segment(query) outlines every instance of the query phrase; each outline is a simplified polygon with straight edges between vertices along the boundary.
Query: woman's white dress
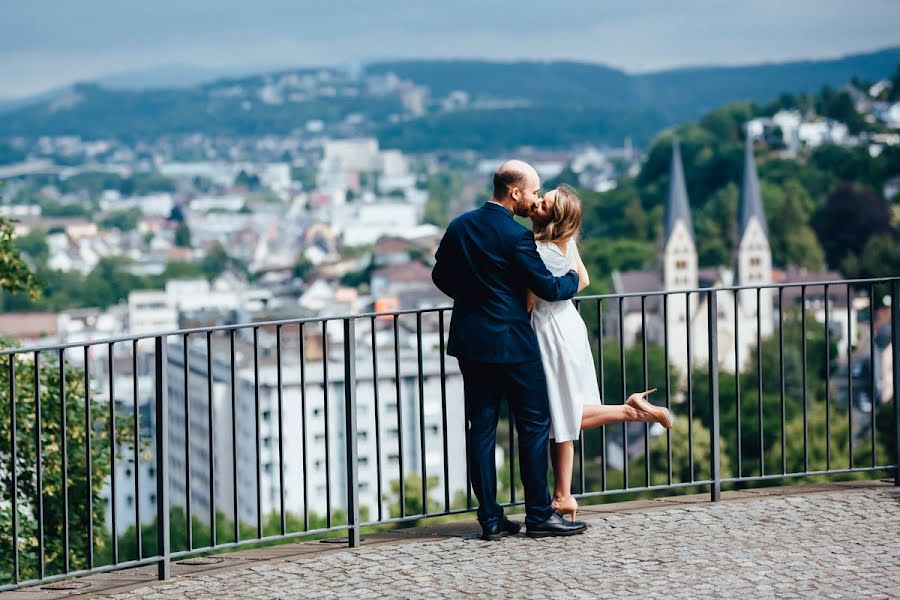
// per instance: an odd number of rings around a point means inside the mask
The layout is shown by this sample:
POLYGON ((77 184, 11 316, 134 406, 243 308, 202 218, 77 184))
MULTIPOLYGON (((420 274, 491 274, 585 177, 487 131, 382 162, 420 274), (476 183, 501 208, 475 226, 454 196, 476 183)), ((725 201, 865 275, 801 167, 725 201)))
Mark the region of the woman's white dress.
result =
MULTIPOLYGON (((576 440, 579 436, 584 404, 602 404, 596 377, 596 370, 586 327, 572 300, 550 302, 537 298, 531 314, 531 323, 538 340, 547 381, 551 418, 551 437, 557 442, 576 440)), ((574 238, 568 242, 567 250, 564 255, 554 243, 536 242, 538 252, 550 272, 560 277, 574 268, 574 238)))

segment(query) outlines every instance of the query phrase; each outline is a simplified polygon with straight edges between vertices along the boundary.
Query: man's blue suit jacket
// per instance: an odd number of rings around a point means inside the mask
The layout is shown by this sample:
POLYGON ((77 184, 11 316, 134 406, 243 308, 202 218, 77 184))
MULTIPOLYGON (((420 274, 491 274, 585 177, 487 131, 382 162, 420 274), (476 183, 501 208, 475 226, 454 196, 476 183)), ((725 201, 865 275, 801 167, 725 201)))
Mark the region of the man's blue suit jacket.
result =
POLYGON ((515 221, 511 212, 499 204, 487 202, 482 207, 463 214, 452 221, 440 243, 432 276, 437 287, 454 300, 447 352, 461 360, 486 363, 516 363, 540 359, 540 352, 526 305, 526 290, 530 289, 539 297, 548 301, 570 300, 577 292, 579 279, 574 270, 562 277, 554 277, 545 266, 537 251, 532 232, 515 221))

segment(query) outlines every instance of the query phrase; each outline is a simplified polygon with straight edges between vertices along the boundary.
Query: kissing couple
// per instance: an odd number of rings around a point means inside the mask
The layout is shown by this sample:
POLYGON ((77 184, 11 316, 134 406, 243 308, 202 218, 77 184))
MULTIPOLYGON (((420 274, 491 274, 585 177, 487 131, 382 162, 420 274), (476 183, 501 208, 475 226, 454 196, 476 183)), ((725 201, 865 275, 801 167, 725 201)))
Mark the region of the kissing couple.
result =
POLYGON ((520 523, 507 519, 497 501, 495 446, 500 400, 505 398, 514 417, 519 440, 520 472, 525 493, 526 535, 533 537, 564 536, 584 533, 588 524, 576 520, 577 503, 571 492, 575 440, 581 430, 625 422, 659 423, 669 429, 672 424, 670 412, 645 400, 653 390, 632 394, 623 405, 602 405, 587 328, 570 298, 589 285, 589 276, 577 249, 582 213, 581 201, 571 186, 563 185, 540 196, 540 177, 532 166, 514 159, 503 164, 493 175, 493 197, 481 207, 461 215, 451 222, 436 252, 432 278, 437 287, 454 300, 447 352, 457 358, 463 375, 467 429, 467 456, 472 486, 479 503, 477 514, 484 540, 494 540, 520 532, 520 523), (550 439, 555 491, 550 497, 547 478, 550 439), (513 216, 531 218, 532 230, 520 225, 513 216))

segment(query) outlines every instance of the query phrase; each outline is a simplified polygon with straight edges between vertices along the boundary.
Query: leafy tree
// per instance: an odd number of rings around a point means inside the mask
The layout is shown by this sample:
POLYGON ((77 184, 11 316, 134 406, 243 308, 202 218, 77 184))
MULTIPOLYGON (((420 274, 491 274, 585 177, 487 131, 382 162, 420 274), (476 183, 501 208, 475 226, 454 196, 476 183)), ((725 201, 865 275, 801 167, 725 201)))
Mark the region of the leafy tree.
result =
POLYGON ((176 188, 174 180, 156 171, 134 173, 132 177, 123 181, 120 190, 124 196, 137 195, 145 195, 158 192, 174 192, 176 188))
POLYGON ((141 211, 135 207, 130 209, 114 211, 109 213, 102 218, 99 223, 100 227, 109 229, 114 228, 124 232, 136 230, 137 224, 141 217, 141 211))
POLYGON ((191 247, 191 234, 190 229, 186 223, 180 222, 175 231, 175 245, 179 247, 191 247))
POLYGON ((14 221, 0 217, 0 292, 17 293, 24 293, 34 300, 40 294, 40 286, 33 273, 23 259, 14 239, 14 221))
POLYGON ((123 257, 103 257, 87 276, 84 280, 82 298, 89 303, 82 306, 95 306, 106 307, 126 299, 131 291, 149 287, 149 281, 126 270, 131 261, 123 257))
POLYGON ((168 220, 180 223, 184 223, 185 220, 184 211, 180 204, 175 204, 172 208, 169 215, 168 220))
POLYGON ((302 252, 299 253, 294 265, 292 272, 294 277, 304 279, 314 266, 305 256, 302 252))
MULTIPOLYGON (((62 399, 60 395, 60 368, 56 357, 43 353, 37 374, 32 356, 17 356, 15 361, 17 468, 18 483, 16 489, 21 579, 36 577, 38 552, 37 531, 38 494, 43 494, 43 520, 47 573, 61 572, 63 568, 64 515, 63 502, 65 491, 62 475, 62 399), (40 384, 42 468, 42 488, 37 488, 35 443, 38 424, 34 384, 36 374, 40 384)), ((67 363, 65 370, 65 404, 67 443, 70 568, 76 570, 87 566, 89 518, 93 518, 94 549, 99 553, 107 548, 104 534, 105 504, 100 495, 106 477, 110 474, 109 405, 105 401, 91 400, 89 408, 92 436, 90 448, 91 462, 91 484, 88 488, 85 416, 85 375, 83 369, 67 363), (92 498, 92 512, 88 511, 88 497, 92 498)), ((0 489, 0 530, 0 580, 10 581, 12 562, 12 515, 10 510, 13 490, 11 472, 4 467, 0 489)), ((5 417, 0 424, 0 460, 5 466, 11 463, 11 421, 5 417)), ((9 389, 9 355, 0 358, 0 401, 6 413, 10 404, 9 389)), ((118 442, 126 446, 134 443, 133 433, 122 418, 115 427, 118 442)), ((16 346, 16 341, 0 340, 0 347, 16 346)), ((117 460, 129 460, 122 455, 117 460)))
POLYGON ((880 176, 877 170, 878 160, 873 160, 867 149, 859 148, 847 148, 832 144, 826 144, 816 148, 810 153, 809 160, 810 165, 845 182, 857 182, 871 186, 879 185, 880 176))
POLYGON ((173 279, 190 279, 203 277, 204 273, 201 266, 197 263, 184 261, 170 261, 166 263, 164 271, 158 277, 155 287, 164 287, 166 281, 173 279))
MULTIPOLYGON (((673 483, 707 480, 711 477, 711 459, 710 430, 698 419, 689 420, 688 415, 678 414, 677 409, 671 433, 672 447, 672 467, 673 483), (692 435, 693 443, 691 448, 689 431, 692 435), (693 462, 693 479, 691 467, 693 462)), ((666 435, 660 435, 653 439, 650 446, 651 462, 651 484, 665 484, 668 480, 668 456, 666 435)), ((728 454, 720 453, 720 473, 725 474, 730 472, 731 467, 728 454)), ((720 449, 725 447, 724 440, 720 435, 720 449)))
POLYGON ((828 264, 834 267, 839 265, 848 254, 861 254, 869 238, 890 233, 890 213, 886 202, 870 189, 846 183, 838 186, 827 198, 824 206, 813 219, 813 226, 824 249, 828 264))
POLYGON ((624 211, 625 229, 624 233, 633 239, 646 240, 650 237, 652 229, 649 226, 648 214, 643 208, 638 197, 632 197, 624 211))
POLYGON ((304 190, 313 190, 316 186, 316 173, 315 169, 308 167, 291 167, 291 179, 300 182, 304 190))
POLYGON ((42 216, 47 217, 59 217, 63 218, 70 217, 80 217, 89 218, 92 214, 92 209, 86 205, 78 203, 64 204, 52 199, 45 198, 41 198, 39 202, 42 216))
POLYGON ((775 264, 806 267, 811 270, 821 270, 824 266, 824 253, 809 223, 813 208, 813 200, 797 180, 790 179, 783 186, 765 182, 762 191, 766 213, 778 217, 769 219, 768 228, 773 260, 775 264))
POLYGON ((611 240, 607 238, 592 238, 581 240, 579 247, 580 253, 591 278, 591 286, 586 293, 594 293, 604 288, 611 278, 613 271, 639 269, 653 264, 655 257, 654 247, 651 243, 624 239, 620 240, 611 240))
POLYGON ((230 260, 230 258, 222 244, 217 241, 210 248, 200 264, 200 269, 209 280, 215 279, 221 275, 227 267, 230 260))
POLYGON ((816 105, 816 112, 824 116, 846 124, 850 133, 857 134, 866 128, 865 120, 856 110, 852 99, 846 90, 835 90, 829 86, 825 86, 820 93, 816 105))
POLYGON ((880 235, 869 239, 862 251, 861 255, 848 254, 841 264, 842 273, 846 276, 852 278, 873 278, 893 276, 900 272, 900 236, 895 233, 891 235, 880 235))
POLYGON ((252 190, 258 189, 261 184, 259 177, 255 174, 249 174, 245 171, 241 170, 236 177, 234 184, 237 187, 245 187, 252 190))
MULTIPOLYGON (((423 505, 421 477, 417 475, 405 475, 404 480, 404 514, 408 516, 423 514, 423 505)), ((390 492, 384 495, 384 500, 389 502, 387 515, 398 517, 401 513, 400 494, 400 479, 390 481, 390 492)), ((437 513, 443 511, 443 504, 432 498, 432 491, 438 487, 438 477, 428 477, 426 488, 428 513, 437 513)), ((415 526, 418 521, 411 521, 408 526, 415 526)))
POLYGON ((29 257, 34 263, 41 264, 45 264, 49 256, 49 248, 46 239, 47 234, 44 230, 37 228, 33 228, 27 234, 19 236, 15 239, 15 244, 18 249, 29 257))
POLYGON ((631 205, 639 205, 643 207, 641 195, 637 187, 629 181, 625 181, 615 188, 606 192, 600 193, 589 190, 578 190, 583 206, 583 218, 582 231, 585 239, 623 237, 628 226, 625 221, 626 208, 631 205))
POLYGON ((428 175, 427 190, 428 196, 424 210, 423 221, 440 227, 446 227, 450 222, 451 202, 460 195, 462 184, 460 177, 456 174, 451 172, 443 172, 428 175))
POLYGON ((737 187, 733 182, 715 192, 697 216, 695 236, 698 248, 698 261, 701 266, 714 266, 726 264, 730 262, 732 251, 736 246, 738 197, 739 193, 737 187))

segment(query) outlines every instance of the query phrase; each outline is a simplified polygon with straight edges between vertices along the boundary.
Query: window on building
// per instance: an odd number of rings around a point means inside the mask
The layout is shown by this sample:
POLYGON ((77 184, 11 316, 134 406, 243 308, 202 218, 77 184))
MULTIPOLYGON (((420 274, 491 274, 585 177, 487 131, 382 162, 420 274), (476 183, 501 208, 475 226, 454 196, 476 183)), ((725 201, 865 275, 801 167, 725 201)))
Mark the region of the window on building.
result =
POLYGON ((759 257, 751 257, 749 263, 750 261, 750 266, 751 266, 755 267, 760 265, 761 261, 759 257))
POLYGON ((134 498, 132 495, 128 495, 127 497, 126 495, 126 504, 128 507, 132 507, 134 502, 134 498))

